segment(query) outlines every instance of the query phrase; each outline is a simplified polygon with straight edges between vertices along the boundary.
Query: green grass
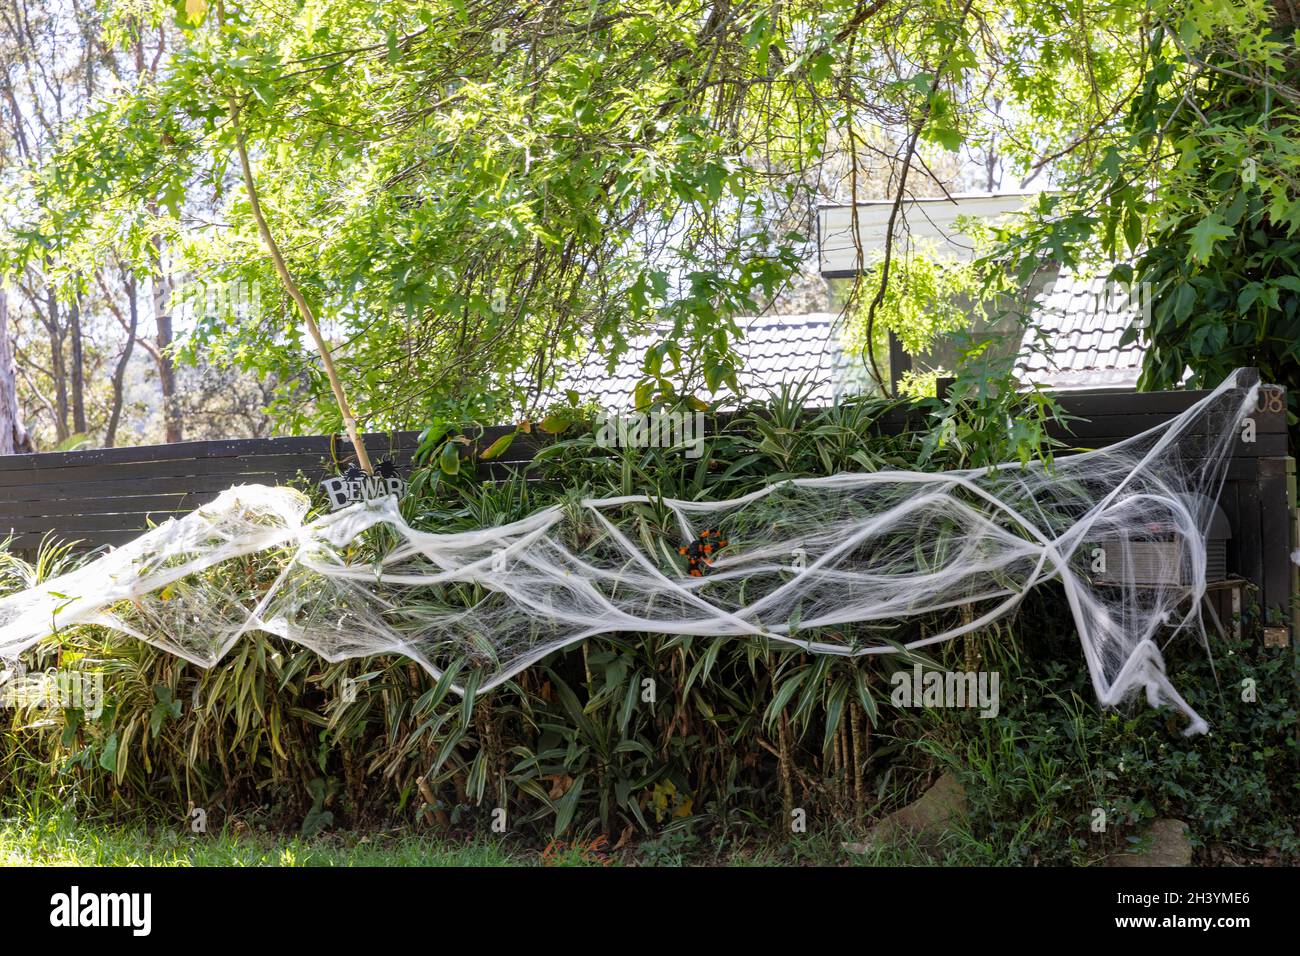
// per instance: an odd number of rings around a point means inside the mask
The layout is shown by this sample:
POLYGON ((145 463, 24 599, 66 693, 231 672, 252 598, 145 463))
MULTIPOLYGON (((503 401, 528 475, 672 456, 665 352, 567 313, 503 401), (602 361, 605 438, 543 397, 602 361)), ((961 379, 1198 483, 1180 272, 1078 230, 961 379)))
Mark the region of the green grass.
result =
POLYGON ((376 834, 335 834, 313 839, 256 832, 193 834, 167 828, 79 822, 65 815, 41 819, 7 819, 0 822, 0 866, 216 866, 339 867, 352 866, 459 866, 476 867, 540 865, 537 853, 518 853, 490 841, 454 843, 415 833, 376 834))
POLYGON ((854 835, 838 831, 806 835, 783 842, 720 847, 697 840, 680 841, 671 834, 611 852, 586 853, 567 843, 546 851, 483 839, 458 841, 418 831, 333 832, 310 838, 259 830, 223 831, 195 835, 177 828, 76 819, 65 812, 0 818, 0 866, 90 866, 211 867, 246 866, 299 867, 397 866, 454 867, 628 865, 651 866, 712 865, 750 867, 790 866, 852 866, 954 864, 977 862, 961 851, 932 853, 901 845, 867 854, 848 853, 840 843, 854 835))

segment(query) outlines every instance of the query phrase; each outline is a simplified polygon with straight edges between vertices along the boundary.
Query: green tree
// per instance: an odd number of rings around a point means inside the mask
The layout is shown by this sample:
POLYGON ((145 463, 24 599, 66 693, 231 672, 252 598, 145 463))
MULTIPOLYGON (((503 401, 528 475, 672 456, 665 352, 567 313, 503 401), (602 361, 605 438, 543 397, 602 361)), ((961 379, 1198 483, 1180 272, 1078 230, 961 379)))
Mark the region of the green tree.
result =
MULTIPOLYGON (((997 147, 1020 172, 1088 164, 1100 130, 1133 85, 1141 59, 1142 2, 1045 6, 1030 0, 797 0, 790 2, 567 0, 512 5, 436 0, 397 5, 369 0, 301 0, 272 8, 186 0, 118 18, 123 39, 171 17, 179 39, 157 75, 145 73, 76 125, 49 159, 11 194, 6 260, 12 267, 41 256, 83 262, 112 253, 143 268, 161 242, 193 277, 259 290, 256 310, 209 310, 188 334, 188 354, 260 370, 281 383, 278 414, 289 429, 337 428, 341 420, 320 367, 307 361, 298 291, 319 325, 363 425, 408 425, 444 414, 496 414, 537 405, 564 359, 593 348, 612 359, 636 332, 656 335, 643 367, 648 388, 710 390, 735 379, 736 315, 763 311, 807 258, 811 203, 840 187, 822 180, 823 170, 846 167, 849 199, 864 168, 884 162, 897 200, 928 174, 927 156, 997 147), (235 118, 249 153, 249 176, 240 175, 235 118), (257 226, 247 183, 254 183, 267 226, 257 226), (283 271, 268 253, 268 231, 282 253, 283 271)), ((890 269, 884 262, 877 285, 860 283, 853 299, 883 302, 890 269)))
MULTIPOLYGON (((1265 381, 1288 387, 1293 414, 1300 389, 1300 89, 1295 7, 1263 0, 1231 4, 1189 0, 1152 4, 1144 24, 1141 80, 1094 164, 1063 178, 1061 192, 1042 199, 1031 227, 1005 231, 1002 246, 988 262, 1023 277, 1047 256, 1072 265, 1093 255, 1118 264, 1111 274, 1119 282, 1144 284, 1151 306, 1149 327, 1133 326, 1127 340, 1141 339, 1147 347, 1142 388, 1178 387, 1190 370, 1190 385, 1213 388, 1235 367, 1258 366, 1265 381)), ((993 271, 994 283, 1005 281, 1005 273, 993 271)))

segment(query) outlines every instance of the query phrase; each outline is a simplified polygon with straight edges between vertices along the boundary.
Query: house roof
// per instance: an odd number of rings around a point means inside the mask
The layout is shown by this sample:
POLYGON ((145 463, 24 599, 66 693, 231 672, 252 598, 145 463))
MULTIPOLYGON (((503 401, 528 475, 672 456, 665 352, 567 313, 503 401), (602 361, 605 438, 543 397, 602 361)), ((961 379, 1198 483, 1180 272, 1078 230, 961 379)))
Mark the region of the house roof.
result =
POLYGON ((1144 318, 1142 293, 1106 279, 1104 275, 1082 276, 1064 271, 1036 298, 1030 326, 1026 329, 1015 368, 1018 378, 1060 391, 1135 388, 1141 370, 1145 348, 1138 339, 1121 345, 1122 334, 1144 318))
MULTIPOLYGON (((761 394, 782 384, 809 383, 808 401, 815 405, 830 405, 838 394, 855 391, 863 379, 861 365, 844 352, 836 331, 837 313, 818 313, 737 318, 746 336, 735 348, 745 362, 737 378, 748 392, 761 394)), ((557 393, 571 389, 609 409, 623 410, 632 408, 634 387, 643 376, 641 363, 646 350, 657 340, 652 335, 636 336, 611 373, 603 359, 593 353, 558 382, 557 393)), ((733 397, 725 387, 712 397, 726 399, 733 397)))
MULTIPOLYGON (((1139 341, 1121 344, 1123 333, 1142 316, 1141 297, 1102 276, 1082 276, 1064 271, 1035 298, 1030 326, 1024 334, 1015 367, 1017 378, 1059 391, 1130 389, 1136 387, 1145 349, 1139 341)), ((746 336, 736 347, 745 362, 738 378, 747 392, 759 395, 782 384, 810 383, 809 403, 828 406, 839 396, 863 389, 870 377, 860 357, 844 351, 837 328, 837 313, 818 313, 737 318, 746 336)), ((570 389, 606 408, 616 410, 632 409, 635 384, 643 377, 641 360, 657 336, 635 336, 610 373, 604 359, 593 352, 560 379, 553 396, 570 389)), ((713 398, 721 398, 725 407, 733 397, 725 387, 713 398)))

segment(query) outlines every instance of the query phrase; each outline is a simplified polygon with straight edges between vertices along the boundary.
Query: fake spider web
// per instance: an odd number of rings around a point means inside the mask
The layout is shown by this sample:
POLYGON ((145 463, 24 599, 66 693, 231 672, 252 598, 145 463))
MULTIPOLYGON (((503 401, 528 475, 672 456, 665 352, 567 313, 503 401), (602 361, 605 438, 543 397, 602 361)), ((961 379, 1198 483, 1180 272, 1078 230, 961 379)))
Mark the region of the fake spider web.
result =
POLYGON ((1164 425, 1110 447, 1041 464, 934 473, 890 471, 782 481, 743 497, 717 501, 663 500, 640 495, 583 500, 547 508, 514 523, 459 533, 428 533, 408 526, 392 497, 366 502, 308 521, 309 499, 289 487, 237 486, 192 514, 168 522, 70 573, 0 600, 0 658, 11 658, 61 628, 90 623, 115 629, 210 668, 248 631, 261 630, 308 647, 330 661, 377 654, 405 654, 438 678, 457 660, 477 677, 456 690, 487 691, 554 651, 595 635, 619 632, 763 638, 818 654, 853 656, 914 650, 976 630, 1011 612, 1033 586, 1059 579, 1074 619, 1099 704, 1109 707, 1143 691, 1151 707, 1169 703, 1189 717, 1191 734, 1208 728, 1169 681, 1157 641, 1189 629, 1205 638, 1199 603, 1206 586, 1206 531, 1241 424, 1254 409, 1259 385, 1244 384, 1240 371, 1189 410, 1164 425), (1154 558, 1156 583, 1140 583, 1125 570, 1154 558), (920 623, 947 622, 929 634, 920 623))

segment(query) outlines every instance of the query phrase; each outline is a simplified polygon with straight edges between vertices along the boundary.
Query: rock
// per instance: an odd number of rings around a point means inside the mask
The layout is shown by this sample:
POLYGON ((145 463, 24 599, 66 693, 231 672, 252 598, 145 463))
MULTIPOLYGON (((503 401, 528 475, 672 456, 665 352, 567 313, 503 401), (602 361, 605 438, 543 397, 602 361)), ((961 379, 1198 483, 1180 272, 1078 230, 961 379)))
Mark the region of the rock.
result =
POLYGON ((850 852, 865 853, 900 839, 910 840, 923 847, 933 847, 937 844, 950 823, 966 814, 967 804, 964 788, 952 773, 944 773, 931 787, 914 802, 882 818, 868 833, 862 843, 844 843, 842 847, 850 852))
POLYGON ((1187 824, 1182 821, 1173 819, 1160 819, 1153 822, 1144 833, 1143 843, 1149 844, 1147 850, 1140 852, 1123 852, 1115 854, 1107 859, 1105 865, 1111 867, 1186 867, 1192 864, 1192 848, 1187 824))

